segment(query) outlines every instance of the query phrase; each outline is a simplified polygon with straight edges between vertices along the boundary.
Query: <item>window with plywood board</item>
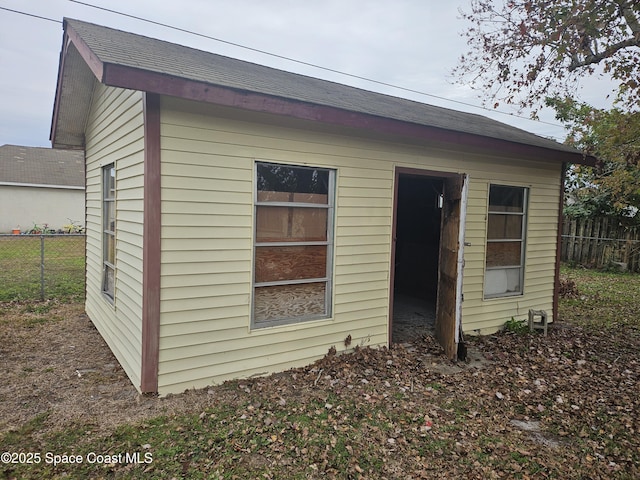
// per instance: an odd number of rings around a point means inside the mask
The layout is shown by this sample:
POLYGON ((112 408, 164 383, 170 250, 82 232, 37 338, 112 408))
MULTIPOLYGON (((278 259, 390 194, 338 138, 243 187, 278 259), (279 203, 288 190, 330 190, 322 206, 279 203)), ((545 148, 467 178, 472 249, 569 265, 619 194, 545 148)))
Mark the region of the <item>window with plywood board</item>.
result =
POLYGON ((329 317, 331 313, 331 275, 332 269, 334 197, 335 171, 329 169, 258 162, 256 166, 254 269, 254 287, 252 303, 252 322, 254 327, 273 326, 329 317))

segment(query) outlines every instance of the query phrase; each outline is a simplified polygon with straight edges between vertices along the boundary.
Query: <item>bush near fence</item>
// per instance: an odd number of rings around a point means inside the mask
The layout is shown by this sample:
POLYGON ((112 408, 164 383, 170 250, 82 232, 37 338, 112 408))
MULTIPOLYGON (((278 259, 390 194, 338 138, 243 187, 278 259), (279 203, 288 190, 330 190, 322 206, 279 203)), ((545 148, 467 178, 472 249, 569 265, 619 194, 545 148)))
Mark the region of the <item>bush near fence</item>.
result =
POLYGON ((82 234, 62 234, 24 235, 0 235, 0 301, 47 300, 45 299, 82 300, 85 294, 85 246, 86 236, 82 234))
POLYGON ((563 222, 561 259, 566 262, 592 268, 604 269, 616 266, 623 267, 632 272, 640 272, 640 227, 624 225, 617 220, 605 217, 595 218, 580 218, 564 217, 563 222))

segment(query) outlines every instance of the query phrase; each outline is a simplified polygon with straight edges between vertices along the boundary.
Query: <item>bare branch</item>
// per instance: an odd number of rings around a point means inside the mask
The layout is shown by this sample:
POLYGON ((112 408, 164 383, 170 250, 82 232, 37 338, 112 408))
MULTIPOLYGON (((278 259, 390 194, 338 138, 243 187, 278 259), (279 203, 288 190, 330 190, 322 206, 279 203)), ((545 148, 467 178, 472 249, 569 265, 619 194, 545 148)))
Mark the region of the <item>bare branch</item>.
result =
POLYGON ((631 47, 640 47, 640 37, 637 39, 629 39, 610 46, 601 52, 595 54, 592 52, 581 60, 577 58, 577 56, 572 57, 572 62, 568 67, 569 71, 573 71, 584 66, 601 63, 599 62, 614 55, 620 50, 631 47))

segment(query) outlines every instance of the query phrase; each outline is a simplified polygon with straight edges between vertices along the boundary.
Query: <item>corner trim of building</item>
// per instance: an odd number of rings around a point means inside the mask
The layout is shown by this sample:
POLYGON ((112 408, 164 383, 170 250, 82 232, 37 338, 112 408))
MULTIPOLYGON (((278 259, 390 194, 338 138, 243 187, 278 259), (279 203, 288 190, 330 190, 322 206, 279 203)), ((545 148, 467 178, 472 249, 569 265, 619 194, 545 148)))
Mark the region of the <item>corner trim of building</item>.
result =
POLYGON ((563 162, 561 168, 560 194, 559 199, 557 230, 557 241, 555 267, 554 283, 553 300, 553 309, 552 313, 554 322, 558 321, 559 303, 560 271, 562 248, 563 213, 564 205, 564 186, 566 178, 567 164, 563 162))
POLYGON ((143 255, 142 328, 141 389, 142 393, 158 393, 159 346, 160 332, 160 273, 161 239, 161 183, 160 160, 160 96, 156 94, 143 93, 144 145, 143 255))

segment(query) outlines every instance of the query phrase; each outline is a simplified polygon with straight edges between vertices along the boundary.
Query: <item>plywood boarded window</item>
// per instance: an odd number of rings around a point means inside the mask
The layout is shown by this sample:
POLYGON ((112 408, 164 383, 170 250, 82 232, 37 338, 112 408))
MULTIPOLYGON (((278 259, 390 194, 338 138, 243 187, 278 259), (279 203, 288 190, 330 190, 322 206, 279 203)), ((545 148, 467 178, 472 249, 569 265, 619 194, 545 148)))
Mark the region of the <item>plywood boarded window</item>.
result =
POLYGON ((514 295, 519 295, 523 293, 524 266, 524 249, 526 234, 526 213, 528 189, 520 187, 497 185, 491 185, 489 192, 489 203, 487 229, 486 264, 484 294, 485 298, 490 298, 514 295))
POLYGON ((103 241, 103 270, 102 291, 110 300, 114 300, 115 272, 115 220, 116 216, 115 211, 115 169, 114 164, 106 165, 102 170, 102 199, 103 233, 102 237, 103 241))
POLYGON ((258 162, 256 169, 254 276, 253 313, 253 327, 271 326, 329 317, 331 313, 331 284, 335 171, 327 169, 266 163, 258 162))

